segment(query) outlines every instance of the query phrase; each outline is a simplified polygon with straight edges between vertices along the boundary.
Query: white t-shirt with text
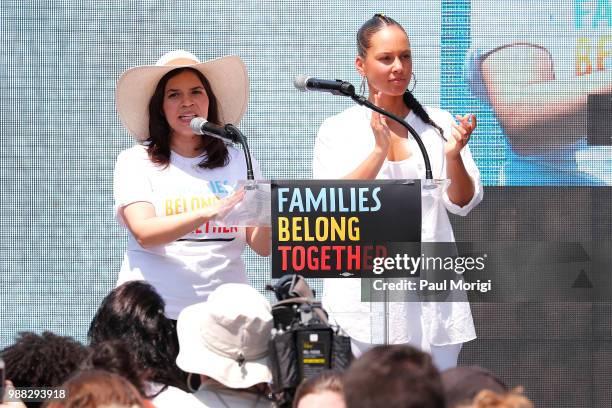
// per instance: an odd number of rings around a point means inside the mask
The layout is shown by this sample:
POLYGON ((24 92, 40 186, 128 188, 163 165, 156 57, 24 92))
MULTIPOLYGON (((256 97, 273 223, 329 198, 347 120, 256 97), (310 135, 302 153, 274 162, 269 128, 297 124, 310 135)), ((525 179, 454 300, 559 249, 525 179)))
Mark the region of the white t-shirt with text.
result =
MULTIPOLYGON (((241 255, 245 246, 245 228, 224 227, 208 222, 195 230, 168 244, 147 248, 142 247, 128 229, 128 242, 117 284, 133 280, 145 280, 153 285, 166 302, 166 316, 175 320, 183 308, 192 304, 204 301, 215 288, 225 283, 248 283, 241 255)), ((125 225, 119 209, 135 202, 147 202, 154 205, 156 217, 171 216, 211 205, 231 192, 235 181, 246 179, 246 166, 243 152, 228 145, 230 160, 226 166, 210 170, 198 167, 201 157, 192 158, 184 157, 172 152, 169 165, 165 168, 152 163, 144 146, 138 145, 121 152, 117 158, 114 177, 115 214, 120 224, 125 225)))

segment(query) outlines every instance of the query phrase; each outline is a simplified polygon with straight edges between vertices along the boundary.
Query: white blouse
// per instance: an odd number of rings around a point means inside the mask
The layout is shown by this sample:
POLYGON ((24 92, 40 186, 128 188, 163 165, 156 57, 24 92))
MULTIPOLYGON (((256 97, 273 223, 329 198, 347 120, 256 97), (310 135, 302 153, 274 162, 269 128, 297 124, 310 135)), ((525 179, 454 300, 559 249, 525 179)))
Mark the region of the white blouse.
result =
MULTIPOLYGON (((384 343, 384 315, 388 314, 387 339, 390 344, 409 343, 418 326, 429 343, 437 346, 461 343, 474 339, 476 335, 467 296, 460 302, 391 302, 387 304, 361 301, 361 279, 324 279, 323 307, 329 312, 331 318, 349 335, 357 341, 376 344, 384 343)), ((361 106, 354 106, 324 121, 319 130, 315 145, 312 176, 316 179, 339 179, 352 171, 362 163, 374 149, 375 139, 370 126, 371 110, 361 106)), ((423 202, 422 213, 422 242, 455 242, 454 236, 447 211, 464 216, 482 200, 483 192, 479 171, 472 158, 469 147, 465 146, 461 153, 466 170, 474 182, 475 192, 470 202, 462 207, 452 203, 445 192, 441 200, 423 202)), ((424 123, 411 111, 405 119, 421 137, 429 155, 434 179, 447 179, 443 140, 436 129, 424 123)), ((409 135, 408 142, 412 154, 408 159, 398 162, 385 161, 376 179, 425 179, 424 161, 413 137, 409 135)), ((453 118, 449 112, 440 109, 425 107, 434 122, 444 130, 445 137, 451 137, 453 118)))

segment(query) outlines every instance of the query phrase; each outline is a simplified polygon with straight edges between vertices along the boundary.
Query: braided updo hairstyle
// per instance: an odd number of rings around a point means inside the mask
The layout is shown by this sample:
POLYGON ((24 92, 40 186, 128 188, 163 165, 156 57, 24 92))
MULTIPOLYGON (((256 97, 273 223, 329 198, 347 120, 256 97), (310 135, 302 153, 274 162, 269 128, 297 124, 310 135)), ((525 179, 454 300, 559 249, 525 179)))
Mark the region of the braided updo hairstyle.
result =
MULTIPOLYGON (((388 26, 396 26, 406 33, 403 27, 396 21, 390 17, 380 14, 376 14, 364 23, 357 32, 357 50, 360 57, 365 58, 367 51, 371 45, 371 37, 377 32, 388 26)), ((406 106, 411 110, 425 123, 430 125, 436 129, 445 140, 443 129, 433 121, 420 103, 408 89, 403 95, 403 100, 406 106)))

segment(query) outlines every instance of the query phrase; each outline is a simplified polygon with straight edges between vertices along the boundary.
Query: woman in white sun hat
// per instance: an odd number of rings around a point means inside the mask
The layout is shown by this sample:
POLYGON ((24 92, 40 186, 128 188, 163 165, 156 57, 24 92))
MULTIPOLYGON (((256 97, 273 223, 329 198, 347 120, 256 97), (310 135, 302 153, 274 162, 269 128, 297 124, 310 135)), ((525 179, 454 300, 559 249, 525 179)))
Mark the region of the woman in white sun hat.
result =
POLYGON ((191 376, 200 375, 201 385, 193 394, 188 394, 175 388, 161 395, 154 401, 157 407, 274 407, 269 397, 269 383, 272 377, 268 361, 268 344, 270 340, 273 323, 270 303, 256 289, 244 284, 224 284, 217 288, 209 297, 208 301, 187 307, 179 315, 178 324, 179 354, 177 358, 177 365, 191 376))
MULTIPOLYGON (((240 194, 232 194, 231 186, 234 181, 246 178, 246 166, 243 152, 213 137, 197 135, 190 129, 190 121, 195 117, 203 117, 212 123, 237 125, 246 110, 249 90, 249 83, 245 64, 235 55, 202 62, 189 52, 178 50, 163 55, 154 66, 135 67, 124 72, 118 81, 116 92, 116 107, 122 123, 139 144, 121 152, 117 159, 114 175, 115 214, 119 222, 127 227, 129 234, 128 242, 117 284, 132 280, 146 280, 154 286, 166 303, 165 316, 175 320, 184 307, 204 301, 214 289, 224 283, 248 283, 241 255, 246 243, 260 255, 267 256, 270 250, 270 228, 247 228, 215 226, 216 218, 241 199, 240 194)), ((255 174, 259 176, 259 168, 254 160, 255 174)))

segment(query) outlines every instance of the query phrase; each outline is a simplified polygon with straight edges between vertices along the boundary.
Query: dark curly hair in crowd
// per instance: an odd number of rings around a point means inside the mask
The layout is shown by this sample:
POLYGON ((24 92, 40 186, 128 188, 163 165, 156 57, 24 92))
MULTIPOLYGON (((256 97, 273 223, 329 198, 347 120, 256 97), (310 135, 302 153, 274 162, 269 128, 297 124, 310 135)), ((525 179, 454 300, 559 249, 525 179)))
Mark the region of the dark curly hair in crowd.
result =
POLYGON ((44 404, 44 408, 84 408, 117 407, 144 408, 148 406, 138 392, 131 383, 119 375, 102 370, 89 370, 77 373, 62 385, 62 388, 66 390, 67 397, 63 399, 50 400, 44 404))
POLYGON ((405 345, 378 346, 368 351, 352 363, 343 376, 345 396, 347 407, 356 408, 445 408, 444 391, 440 375, 433 363, 430 355, 411 346, 405 345))
MULTIPOLYGON (((56 387, 60 385, 76 372, 87 354, 87 347, 70 337, 59 336, 53 333, 46 331, 41 335, 31 332, 21 332, 14 343, 2 350, 1 354, 6 366, 6 378, 12 381, 15 387, 56 387)), ((26 402, 27 407, 40 407, 42 403, 32 402, 26 402)))
MULTIPOLYGON (((357 32, 357 50, 360 57, 365 58, 368 50, 371 45, 371 37, 377 32, 388 26, 395 26, 401 29, 407 35, 403 27, 395 20, 390 17, 380 14, 376 14, 364 23, 357 32)), ((404 104, 411 110, 425 123, 435 128, 445 141, 443 129, 433 121, 420 103, 410 91, 406 90, 403 96, 404 104)))
POLYGON ((104 299, 92 321, 88 333, 89 342, 93 347, 105 341, 120 339, 129 346, 141 371, 144 375, 144 380, 182 388, 185 389, 185 374, 176 366, 176 359, 179 349, 173 322, 164 316, 165 303, 162 298, 150 284, 142 281, 129 281, 112 290, 104 299))
POLYGON ((144 396, 146 395, 145 374, 139 367, 133 355, 124 341, 120 340, 108 340, 89 347, 87 356, 81 366, 81 370, 103 370, 120 375, 127 380, 144 396))
MULTIPOLYGON (((209 100, 209 109, 207 115, 207 120, 220 125, 218 111, 218 104, 209 82, 205 76, 199 71, 192 68, 187 67, 183 68, 178 68, 165 74, 159 81, 149 104, 149 132, 150 136, 147 140, 147 149, 149 157, 153 162, 159 165, 166 166, 169 164, 171 151, 170 142, 170 135, 171 129, 165 117, 163 109, 164 95, 167 82, 172 78, 184 72, 192 72, 199 78, 203 85, 209 100)), ((204 150, 203 158, 199 165, 202 168, 212 169, 225 166, 229 161, 229 153, 225 144, 222 140, 212 137, 202 136, 202 146, 204 150)))

